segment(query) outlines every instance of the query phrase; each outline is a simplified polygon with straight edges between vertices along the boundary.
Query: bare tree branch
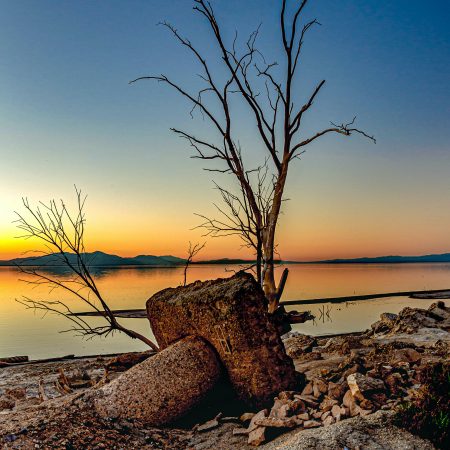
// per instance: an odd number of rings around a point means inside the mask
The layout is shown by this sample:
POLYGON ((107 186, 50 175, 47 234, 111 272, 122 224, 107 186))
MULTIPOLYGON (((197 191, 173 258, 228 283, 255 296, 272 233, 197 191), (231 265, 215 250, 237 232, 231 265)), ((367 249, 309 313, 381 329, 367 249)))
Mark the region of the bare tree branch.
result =
POLYGON ((189 242, 188 255, 185 265, 184 270, 184 281, 183 286, 186 286, 187 282, 187 274, 189 267, 192 262, 194 257, 202 250, 206 247, 206 243, 201 244, 197 243, 193 246, 191 242, 189 242))
POLYGON ((193 95, 163 75, 159 76, 140 77, 132 82, 142 79, 154 79, 168 85, 190 101, 193 110, 197 108, 210 120, 220 139, 218 143, 198 138, 192 134, 173 128, 174 132, 186 139, 195 150, 195 158, 220 163, 222 167, 204 168, 211 172, 232 174, 238 182, 238 195, 217 185, 224 207, 215 206, 220 217, 216 218, 201 216, 205 221, 199 226, 206 230, 206 234, 213 237, 239 235, 246 246, 253 249, 258 256, 257 273, 269 302, 269 311, 274 312, 280 302, 274 276, 275 238, 278 220, 284 200, 283 196, 291 162, 304 153, 307 145, 329 133, 335 133, 345 136, 358 134, 375 142, 375 138, 354 126, 354 122, 338 125, 334 124, 308 138, 301 136, 303 118, 317 99, 326 81, 320 81, 302 106, 296 97, 298 92, 294 89, 306 36, 313 27, 320 24, 316 19, 302 20, 309 0, 292 0, 292 9, 288 5, 288 0, 282 0, 279 18, 282 47, 280 66, 276 61, 270 62, 256 45, 261 28, 257 27, 241 44, 236 30, 231 42, 227 43, 210 2, 206 0, 193 0, 195 12, 205 20, 210 30, 219 55, 216 61, 208 61, 189 39, 185 38, 171 24, 163 23, 179 42, 192 53, 202 70, 201 78, 205 84, 193 95), (247 108, 261 141, 261 145, 273 168, 256 182, 244 163, 235 124, 240 120, 230 102, 230 95, 234 93, 247 108), (221 70, 221 77, 213 75, 213 69, 221 70))
POLYGON ((25 233, 20 237, 27 239, 34 239, 45 243, 47 251, 42 252, 48 257, 50 263, 58 262, 69 270, 71 277, 50 276, 44 272, 43 268, 19 266, 20 271, 31 278, 23 281, 34 287, 41 286, 48 286, 50 293, 56 289, 62 289, 102 316, 107 323, 103 326, 93 327, 81 317, 77 316, 66 303, 60 300, 53 301, 47 300, 37 300, 25 297, 17 301, 29 309, 60 315, 66 318, 74 324, 70 330, 89 339, 98 336, 106 336, 116 331, 122 332, 133 339, 137 339, 143 342, 154 350, 159 351, 157 345, 143 335, 120 324, 99 290, 89 268, 89 263, 84 244, 85 220, 84 208, 86 197, 75 187, 76 192, 77 208, 75 214, 71 214, 62 200, 58 203, 53 199, 47 204, 40 202, 39 206, 33 208, 27 199, 23 198, 24 213, 16 213, 18 218, 16 222, 18 228, 25 233))

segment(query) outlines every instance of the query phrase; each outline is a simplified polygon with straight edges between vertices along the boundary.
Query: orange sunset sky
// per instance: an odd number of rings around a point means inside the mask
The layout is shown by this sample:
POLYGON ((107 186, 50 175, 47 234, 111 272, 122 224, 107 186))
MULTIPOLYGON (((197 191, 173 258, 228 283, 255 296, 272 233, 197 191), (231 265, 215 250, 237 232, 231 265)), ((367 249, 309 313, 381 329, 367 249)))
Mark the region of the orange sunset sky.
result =
MULTIPOLYGON (((168 131, 172 125, 214 138, 200 115, 189 116, 190 106, 172 92, 148 81, 129 86, 128 80, 151 73, 169 73, 189 88, 196 88, 198 67, 164 30, 153 25, 166 18, 203 47, 207 58, 214 58, 207 27, 192 20, 189 1, 141 2, 139 8, 124 9, 122 2, 47 2, 45 9, 36 2, 4 2, 0 19, 0 130, 0 259, 10 259, 37 247, 33 242, 20 240, 13 221, 15 210, 21 211, 21 196, 26 196, 33 202, 63 198, 70 204, 74 197, 74 184, 88 195, 86 248, 127 256, 142 254, 185 256, 189 241, 208 243, 198 258, 251 257, 236 238, 204 239, 200 230, 191 230, 201 222, 193 213, 214 214, 212 203, 219 200, 212 183, 214 179, 233 187, 228 178, 203 171, 201 162, 191 159, 188 145, 168 131)), ((328 80, 305 124, 305 136, 328 126, 329 122, 349 121, 357 114, 357 126, 377 137, 377 145, 361 137, 328 136, 310 146, 300 160, 293 163, 288 177, 285 203, 278 234, 279 254, 285 260, 314 260, 394 254, 413 255, 450 252, 450 82, 450 45, 447 2, 438 2, 442 7, 424 9, 422 2, 387 2, 380 11, 379 2, 348 0, 339 5, 329 0, 312 4, 307 17, 318 17, 323 25, 308 37, 296 94, 302 101, 321 78, 328 80)), ((279 40, 274 1, 248 0, 236 16, 237 0, 216 3, 220 21, 248 32, 262 21, 261 44, 277 60, 279 40)), ((244 107, 240 107, 240 137, 247 162, 257 166, 266 155, 244 107)))

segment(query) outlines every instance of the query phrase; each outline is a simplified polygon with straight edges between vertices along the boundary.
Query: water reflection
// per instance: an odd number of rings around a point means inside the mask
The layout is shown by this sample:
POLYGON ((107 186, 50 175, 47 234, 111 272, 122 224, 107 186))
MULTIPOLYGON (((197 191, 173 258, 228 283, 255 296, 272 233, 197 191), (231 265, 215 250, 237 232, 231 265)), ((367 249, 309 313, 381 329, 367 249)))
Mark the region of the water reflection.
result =
POLYGON ((333 321, 331 315, 332 309, 334 308, 330 305, 328 304, 324 304, 319 308, 318 309, 318 313, 314 314, 313 312, 314 319, 312 320, 314 325, 319 325, 317 324, 321 322, 323 325, 326 321, 332 323, 333 321))
MULTIPOLYGON (((81 311, 85 308, 61 290, 51 293, 44 287, 33 289, 18 280, 23 276, 16 268, 0 267, 0 357, 24 354, 34 358, 39 358, 73 353, 78 355, 121 352, 144 349, 143 345, 117 333, 113 338, 85 341, 60 332, 69 327, 63 318, 50 315, 42 319, 40 315, 26 310, 13 300, 24 295, 32 298, 45 299, 55 298, 65 301, 76 311, 81 311)), ((290 272, 284 293, 284 300, 320 298, 412 290, 435 289, 448 289, 450 285, 450 264, 348 265, 314 265, 289 265, 290 272)), ((406 306, 428 307, 433 301, 400 297, 335 304, 320 302, 310 305, 287 306, 287 310, 310 310, 316 316, 316 320, 294 325, 294 329, 304 333, 319 335, 364 330, 377 320, 382 312, 398 312, 406 306)), ((143 309, 147 299, 156 292, 166 288, 179 286, 183 280, 183 268, 124 267, 120 268, 96 268, 93 273, 98 286, 105 298, 113 309, 143 309)), ((232 276, 226 269, 238 270, 238 266, 200 265, 191 268, 188 274, 188 282, 232 276)), ((120 319, 123 323, 139 332, 151 337, 151 332, 147 319, 120 319)), ((65 277, 69 275, 57 267, 53 275, 65 277)), ((91 318, 94 324, 100 324, 101 318, 91 318)), ((279 267, 276 275, 281 276, 283 267, 279 267)))

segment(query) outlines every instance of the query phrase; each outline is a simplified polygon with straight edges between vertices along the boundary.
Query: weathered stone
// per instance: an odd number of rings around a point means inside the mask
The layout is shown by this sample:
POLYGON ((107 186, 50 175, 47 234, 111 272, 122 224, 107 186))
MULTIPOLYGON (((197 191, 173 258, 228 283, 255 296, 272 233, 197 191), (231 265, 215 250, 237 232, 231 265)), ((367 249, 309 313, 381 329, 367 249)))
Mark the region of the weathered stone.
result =
POLYGON ((244 428, 234 428, 232 434, 235 435, 248 435, 249 433, 248 429, 244 428))
POLYGON ((346 380, 348 376, 353 374, 358 373, 361 368, 359 365, 360 364, 355 364, 343 372, 342 377, 346 380))
POLYGON ((328 396, 333 399, 340 401, 345 393, 346 389, 347 391, 347 386, 345 382, 339 383, 330 382, 328 385, 328 396))
POLYGON ((303 394, 301 395, 312 395, 313 393, 313 382, 309 382, 304 388, 301 393, 303 394))
POLYGON ((283 391, 278 393, 277 398, 283 401, 286 401, 294 399, 295 391, 283 391))
POLYGON ((313 381, 313 394, 315 398, 319 398, 322 394, 324 394, 328 392, 328 384, 324 380, 319 378, 315 378, 313 381))
POLYGON ((25 398, 26 396, 26 389, 22 387, 18 387, 11 389, 7 389, 5 393, 8 396, 14 398, 12 399, 20 400, 25 398))
POLYGON ((209 344, 199 337, 188 337, 160 352, 156 355, 129 369, 107 385, 98 390, 95 400, 95 406, 98 412, 102 417, 115 418, 139 419, 144 422, 156 426, 169 423, 185 414, 193 406, 198 403, 215 384, 221 373, 220 364, 214 351, 209 344))
POLYGON ((329 411, 333 408, 332 407, 338 404, 338 401, 329 397, 325 397, 321 404, 320 405, 320 409, 323 411, 329 411))
POLYGON ((288 415, 289 407, 287 403, 282 401, 278 399, 276 399, 274 405, 271 410, 269 415, 272 417, 281 418, 286 418, 288 415))
POLYGON ((391 395, 395 395, 399 394, 403 389, 402 388, 404 383, 402 377, 399 373, 394 372, 385 377, 384 381, 391 395))
POLYGON ((308 413, 302 413, 297 415, 297 418, 302 421, 306 421, 310 419, 310 417, 308 413))
POLYGON ((248 442, 248 444, 254 446, 258 446, 265 441, 265 427, 258 427, 249 433, 248 442))
POLYGON ((372 410, 374 407, 373 403, 369 400, 367 399, 363 399, 360 403, 359 407, 360 406, 363 409, 368 410, 372 410))
POLYGON ((385 393, 383 392, 378 392, 380 393, 375 393, 371 395, 371 401, 373 402, 380 407, 380 406, 385 404, 387 400, 387 397, 385 393))
MULTIPOLYGON (((338 405, 334 405, 331 410, 331 414, 336 420, 338 417, 340 418, 342 414, 342 408, 338 405)), ((345 414, 345 409, 344 412, 345 414)))
POLYGON ((373 392, 383 391, 385 388, 384 382, 382 380, 366 376, 359 373, 355 373, 348 376, 347 381, 349 387, 352 393, 353 397, 362 400, 365 398, 365 394, 369 394, 373 392))
POLYGON ((299 425, 301 421, 295 417, 284 418, 266 417, 267 418, 260 419, 255 422, 258 426, 277 428, 291 428, 295 427, 299 425))
POLYGON ((2 395, 1 397, 0 395, 0 411, 9 409, 13 409, 15 406, 16 400, 10 396, 6 395, 2 395))
POLYGON ((300 399, 294 399, 287 402, 288 406, 288 414, 289 416, 296 415, 306 410, 306 405, 304 401, 300 399))
POLYGON ((323 425, 326 426, 333 425, 331 424, 335 423, 335 419, 334 417, 330 415, 331 416, 329 416, 323 421, 323 425))
POLYGON ((439 302, 436 304, 432 304, 428 310, 406 307, 395 317, 392 315, 383 314, 380 321, 372 325, 372 332, 377 334, 381 333, 386 334, 399 334, 403 333, 410 334, 416 332, 422 328, 439 328, 446 331, 450 331, 450 308, 445 306, 444 302, 439 302))
POLYGON ((251 420, 249 425, 248 430, 249 433, 256 429, 259 426, 255 424, 257 421, 267 417, 267 411, 268 410, 264 409, 255 414, 251 420))
POLYGON ((359 408, 351 391, 352 390, 348 390, 344 396, 343 399, 343 405, 349 410, 349 414, 346 414, 352 417, 353 417, 358 414, 358 410, 359 408))
POLYGON ((298 333, 292 333, 287 337, 283 339, 283 343, 285 347, 287 353, 291 358, 295 359, 300 357, 306 353, 310 352, 316 343, 316 339, 310 336, 298 333))
POLYGON ((258 406, 268 404, 279 391, 294 389, 297 385, 293 362, 286 354, 281 340, 267 313, 267 302, 261 288, 251 275, 241 272, 230 278, 214 280, 206 282, 196 282, 185 287, 169 288, 157 293, 147 301, 147 312, 152 329, 160 347, 164 348, 183 337, 190 335, 200 336, 211 344, 217 351, 230 379, 240 398, 249 404, 258 406))
POLYGON ((255 415, 255 413, 251 413, 247 412, 249 413, 245 413, 240 416, 239 419, 242 422, 246 422, 251 420, 255 415))
POLYGON ((397 349, 394 353, 394 361, 405 361, 409 363, 415 363, 421 360, 421 354, 415 350, 411 348, 405 348, 403 349, 397 349))
POLYGON ((323 412, 321 411, 315 411, 312 413, 312 417, 315 419, 320 419, 323 414, 323 412))
POLYGON ((394 325, 396 320, 399 317, 395 314, 391 313, 382 313, 380 316, 380 321, 376 322, 373 324, 371 326, 374 333, 377 333, 389 331, 394 325))
POLYGON ((216 417, 215 419, 210 420, 199 426, 198 426, 196 430, 199 432, 203 432, 208 431, 212 429, 216 428, 219 426, 219 422, 216 417))
POLYGON ((117 371, 119 372, 128 370, 128 369, 154 355, 156 353, 153 351, 147 351, 145 352, 139 352, 127 353, 119 355, 113 358, 106 363, 106 368, 111 371, 117 371))
POLYGON ((308 428, 313 428, 321 426, 321 423, 317 421, 311 420, 307 421, 306 420, 303 424, 303 426, 306 430, 308 428))
POLYGON ((323 421, 328 417, 331 415, 331 411, 327 411, 323 413, 320 418, 321 418, 322 422, 323 421))
POLYGON ((295 395, 295 399, 296 398, 301 400, 309 406, 314 408, 318 407, 318 403, 314 396, 300 395, 295 395))

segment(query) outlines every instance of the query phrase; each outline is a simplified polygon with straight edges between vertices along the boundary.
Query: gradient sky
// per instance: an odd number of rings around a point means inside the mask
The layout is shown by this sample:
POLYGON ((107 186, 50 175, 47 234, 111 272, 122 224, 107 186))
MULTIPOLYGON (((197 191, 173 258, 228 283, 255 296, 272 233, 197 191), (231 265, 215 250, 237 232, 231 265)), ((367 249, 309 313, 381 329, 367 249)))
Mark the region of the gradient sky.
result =
MULTIPOLYGON (((147 81, 129 86, 128 81, 140 75, 166 73, 187 86, 198 86, 195 75, 199 70, 188 55, 157 22, 167 19, 202 48, 210 59, 216 55, 207 26, 198 15, 192 14, 190 0, 134 0, 120 1, 0 0, 0 259, 16 256, 34 245, 13 238, 19 234, 12 223, 22 195, 33 201, 55 198, 72 199, 74 183, 88 195, 88 248, 129 256, 139 254, 172 254, 183 256, 189 240, 201 241, 201 233, 190 229, 199 223, 193 212, 212 213, 212 203, 217 197, 211 182, 212 174, 201 170, 201 162, 190 159, 187 144, 169 132, 169 127, 175 126, 208 136, 210 129, 200 116, 191 121, 188 104, 165 87, 147 81)), ((343 122, 358 116, 358 126, 377 136, 377 146, 360 137, 327 136, 310 147, 305 155, 290 168, 286 194, 288 198, 281 221, 278 237, 280 254, 285 259, 314 259, 392 254, 418 254, 450 251, 450 5, 449 1, 379 0, 312 0, 304 15, 308 20, 317 17, 322 25, 309 33, 296 94, 303 100, 320 78, 328 81, 306 123, 306 133, 325 128, 330 121, 343 122)), ((262 22, 260 45, 271 60, 280 58, 277 0, 214 0, 213 5, 229 40, 237 27, 243 36, 262 22)), ((234 239, 209 240, 202 258, 248 256, 234 239)), ((265 156, 251 121, 242 116, 241 135, 248 160, 259 161, 265 156)))

